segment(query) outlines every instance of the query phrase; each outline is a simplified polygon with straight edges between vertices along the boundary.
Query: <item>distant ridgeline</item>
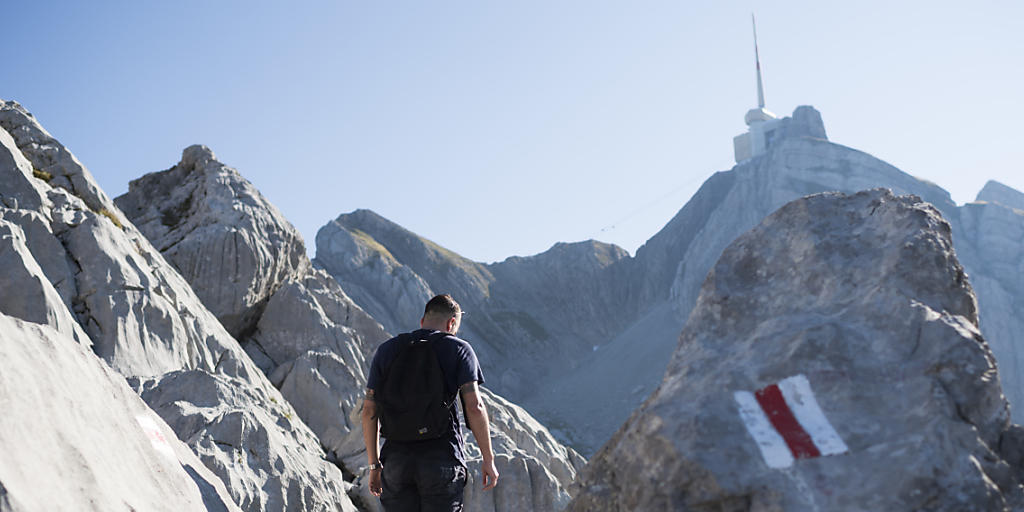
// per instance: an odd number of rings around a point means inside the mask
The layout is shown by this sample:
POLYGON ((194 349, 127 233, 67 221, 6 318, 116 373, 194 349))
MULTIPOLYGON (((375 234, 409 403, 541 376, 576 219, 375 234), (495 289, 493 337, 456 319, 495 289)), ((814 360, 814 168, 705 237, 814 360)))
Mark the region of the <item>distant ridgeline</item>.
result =
POLYGON ((414 326, 423 300, 434 293, 453 292, 470 312, 464 323, 464 335, 476 345, 488 378, 487 385, 527 408, 557 434, 587 455, 599 448, 658 384, 709 270, 727 245, 785 203, 810 194, 831 191, 850 193, 883 186, 899 194, 916 194, 937 207, 951 224, 956 251, 978 296, 982 331, 998 359, 1004 390, 1011 403, 1024 403, 1024 379, 1018 361, 1024 361, 1024 350, 1014 345, 1015 333, 1024 332, 1024 320, 1014 313, 1016 304, 1024 303, 1024 279, 1018 263, 1024 259, 1024 215, 1013 207, 1024 203, 1021 193, 990 181, 974 203, 958 207, 943 188, 911 176, 868 154, 828 141, 820 113, 811 106, 801 106, 789 117, 777 118, 762 107, 747 112, 749 131, 735 138, 737 166, 712 175, 666 225, 631 257, 619 247, 595 241, 557 244, 544 253, 487 264, 470 261, 367 210, 341 215, 318 231, 315 265, 328 271, 357 303, 393 332, 414 326))

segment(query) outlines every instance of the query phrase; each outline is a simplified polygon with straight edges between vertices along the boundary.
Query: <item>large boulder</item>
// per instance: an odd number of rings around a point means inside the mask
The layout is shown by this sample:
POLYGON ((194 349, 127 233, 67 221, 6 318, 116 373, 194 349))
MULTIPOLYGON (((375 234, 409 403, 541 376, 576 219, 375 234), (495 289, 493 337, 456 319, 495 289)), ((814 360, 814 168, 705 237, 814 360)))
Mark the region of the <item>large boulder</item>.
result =
POLYGON ((0 313, 0 360, 4 360, 4 370, 0 374, 0 400, 4 411, 0 418, 0 510, 13 512, 41 510, 166 511, 197 511, 223 512, 239 510, 217 476, 205 467, 159 416, 153 413, 117 373, 66 332, 61 332, 47 325, 23 321, 0 313))
POLYGON ((194 449, 205 465, 226 482, 233 498, 245 510, 276 511, 356 511, 347 494, 350 487, 337 467, 325 461, 316 437, 300 420, 292 407, 277 394, 236 382, 230 377, 196 370, 167 373, 159 379, 135 383, 143 399, 194 449))
POLYGON ((791 202, 729 245, 708 275, 660 386, 586 466, 571 510, 914 510, 985 511, 1018 509, 1024 505, 1019 464, 1019 427, 1011 426, 1007 400, 1002 396, 994 356, 978 330, 976 302, 967 278, 954 253, 950 227, 936 209, 913 196, 895 196, 885 189, 852 195, 820 194, 791 202))

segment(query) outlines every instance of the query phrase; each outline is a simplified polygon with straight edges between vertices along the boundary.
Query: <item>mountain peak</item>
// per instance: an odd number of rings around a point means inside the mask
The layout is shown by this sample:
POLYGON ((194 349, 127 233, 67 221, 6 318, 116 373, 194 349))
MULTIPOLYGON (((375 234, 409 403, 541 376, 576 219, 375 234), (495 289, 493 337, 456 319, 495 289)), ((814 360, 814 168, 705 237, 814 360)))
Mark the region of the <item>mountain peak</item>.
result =
POLYGON ((183 150, 181 161, 179 164, 180 167, 193 169, 202 166, 211 161, 217 161, 216 157, 213 151, 207 146, 199 144, 195 144, 189 146, 183 150))
POLYGON ((976 198, 977 202, 987 202, 1000 204, 1004 206, 1016 209, 1024 210, 1024 193, 1006 185, 994 180, 989 180, 978 194, 976 198))

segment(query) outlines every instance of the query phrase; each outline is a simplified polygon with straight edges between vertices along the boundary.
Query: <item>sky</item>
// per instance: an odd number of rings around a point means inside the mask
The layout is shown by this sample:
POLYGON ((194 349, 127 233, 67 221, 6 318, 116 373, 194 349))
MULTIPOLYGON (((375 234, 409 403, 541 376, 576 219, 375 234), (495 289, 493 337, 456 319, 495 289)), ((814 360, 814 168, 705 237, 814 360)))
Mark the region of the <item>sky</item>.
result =
POLYGON ((757 104, 750 13, 756 13, 767 108, 782 116, 807 103, 821 111, 830 140, 871 154, 948 190, 957 203, 970 202, 990 178, 1024 191, 1024 99, 1024 1, 703 2, 665 1, 306 1, 40 2, 5 2, 0 98, 19 101, 87 166, 110 197, 125 193, 132 178, 174 166, 187 145, 203 143, 258 187, 301 232, 313 256, 316 230, 340 214, 364 207, 473 260, 490 262, 542 252, 556 243, 595 239, 619 245, 632 253, 666 224, 711 174, 733 167, 732 137, 746 131, 742 115, 757 104))

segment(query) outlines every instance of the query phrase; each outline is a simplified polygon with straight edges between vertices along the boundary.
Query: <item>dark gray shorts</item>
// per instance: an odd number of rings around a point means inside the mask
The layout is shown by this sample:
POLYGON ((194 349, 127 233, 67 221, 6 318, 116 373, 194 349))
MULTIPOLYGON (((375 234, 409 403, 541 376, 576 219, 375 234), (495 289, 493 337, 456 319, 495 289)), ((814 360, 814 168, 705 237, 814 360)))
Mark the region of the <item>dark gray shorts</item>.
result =
POLYGON ((463 508, 464 489, 466 484, 466 468, 447 452, 434 452, 418 453, 396 450, 389 453, 384 463, 382 478, 383 488, 381 502, 386 512, 461 512, 463 508))

